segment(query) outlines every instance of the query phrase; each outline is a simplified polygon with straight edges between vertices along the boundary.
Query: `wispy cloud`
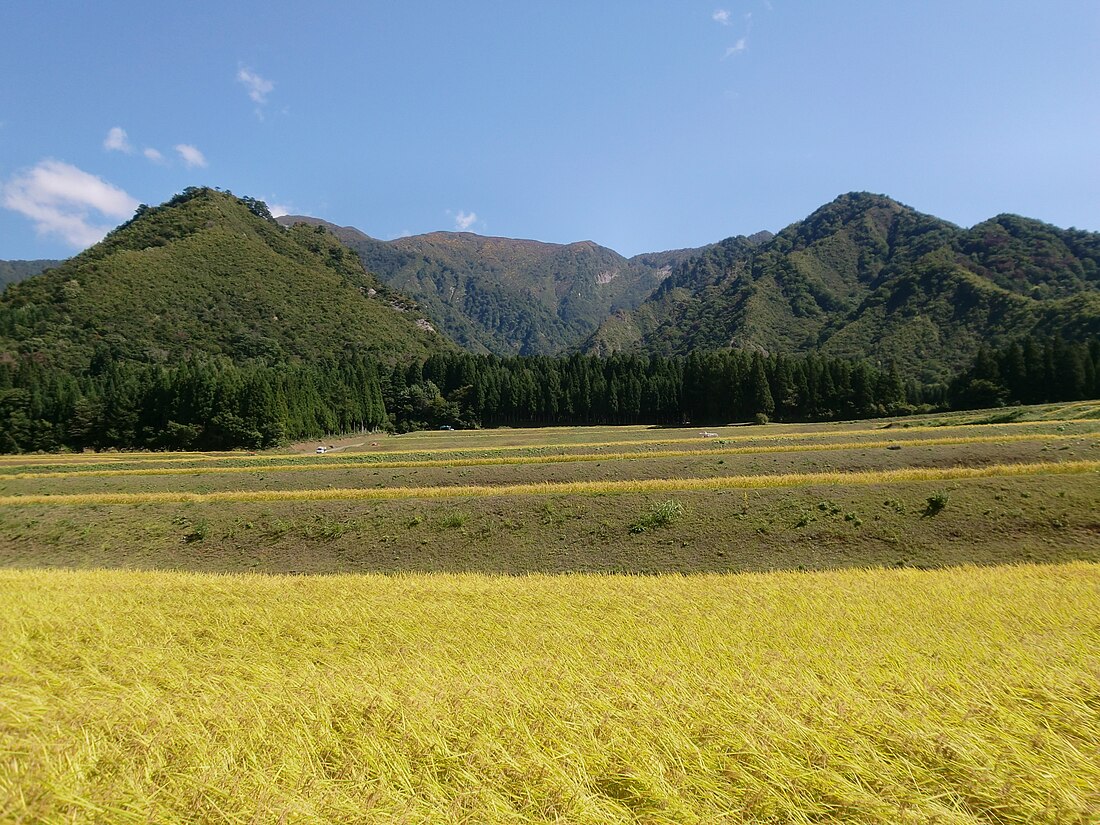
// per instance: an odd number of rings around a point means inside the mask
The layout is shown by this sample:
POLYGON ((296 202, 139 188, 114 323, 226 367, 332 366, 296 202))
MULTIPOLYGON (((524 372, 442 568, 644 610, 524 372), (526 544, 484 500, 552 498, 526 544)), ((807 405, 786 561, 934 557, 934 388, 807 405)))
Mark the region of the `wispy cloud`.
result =
POLYGON ((207 167, 208 163, 203 153, 197 147, 187 144, 179 144, 174 147, 188 168, 203 168, 207 167))
POLYGON ((747 38, 743 37, 738 39, 735 44, 727 48, 723 56, 723 60, 743 52, 747 49, 747 38))
POLYGON ((713 12, 712 17, 714 21, 726 26, 730 25, 731 19, 731 14, 729 10, 723 9, 718 9, 713 12))
POLYGON ((254 112, 260 120, 264 119, 263 107, 267 104, 268 97, 275 88, 275 84, 247 67, 242 67, 237 70, 236 81, 243 85, 247 92, 249 97, 256 105, 254 112))
POLYGON ((467 213, 461 210, 454 215, 456 228, 460 231, 464 231, 470 228, 478 219, 476 213, 472 212, 467 213))
POLYGON ((285 204, 269 202, 268 207, 272 217, 279 217, 291 214, 293 210, 292 206, 285 204))
POLYGON ((103 147, 109 151, 117 151, 127 153, 131 153, 134 147, 130 144, 126 131, 120 127, 117 126, 110 129, 103 143, 103 147))
POLYGON ((164 163, 165 161, 163 154, 155 148, 148 147, 143 150, 143 155, 149 160, 155 163, 164 163))
POLYGON ((74 248, 83 248, 98 242, 113 226, 102 223, 104 218, 124 219, 130 217, 139 204, 137 200, 121 189, 96 176, 61 161, 45 159, 28 171, 17 174, 0 189, 4 207, 17 212, 32 220, 39 234, 58 236, 74 248))

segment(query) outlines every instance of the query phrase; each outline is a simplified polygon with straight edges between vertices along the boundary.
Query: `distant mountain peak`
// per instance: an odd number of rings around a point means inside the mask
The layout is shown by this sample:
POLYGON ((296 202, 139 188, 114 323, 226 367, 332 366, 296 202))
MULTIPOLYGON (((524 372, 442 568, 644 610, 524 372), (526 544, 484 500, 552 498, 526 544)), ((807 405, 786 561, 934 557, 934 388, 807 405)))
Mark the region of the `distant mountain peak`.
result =
POLYGON ((1020 336, 1060 334, 1071 340, 1100 333, 1100 234, 1060 229, 1020 216, 999 216, 967 230, 878 194, 850 191, 760 243, 741 237, 729 238, 675 267, 660 288, 634 311, 608 318, 582 348, 603 355, 623 349, 669 355, 728 346, 788 353, 818 351, 831 355, 893 362, 910 374, 935 382, 970 361, 981 343, 999 344, 1020 336))
MULTIPOLYGON (((459 344, 475 352, 493 352, 501 355, 558 353, 578 345, 611 313, 636 306, 666 278, 671 267, 699 250, 680 250, 629 259, 588 239, 565 244, 481 235, 468 232, 442 231, 378 241, 357 230, 338 228, 333 233, 357 252, 368 270, 392 287, 416 299, 436 326, 459 344)), ((316 219, 296 217, 278 220, 324 223, 316 219)))
POLYGON ((165 362, 198 356, 276 363, 328 357, 345 350, 371 352, 386 360, 413 357, 453 346, 416 322, 422 318, 415 303, 373 279, 333 234, 303 225, 288 229, 275 222, 263 202, 204 187, 193 187, 159 206, 139 208, 134 218, 109 233, 105 239, 60 266, 10 287, 0 299, 0 329, 14 330, 9 338, 0 337, 0 353, 19 353, 77 370, 86 368, 92 359, 165 362), (41 320, 36 336, 25 338, 18 324, 3 322, 2 316, 17 318, 30 305, 41 320))

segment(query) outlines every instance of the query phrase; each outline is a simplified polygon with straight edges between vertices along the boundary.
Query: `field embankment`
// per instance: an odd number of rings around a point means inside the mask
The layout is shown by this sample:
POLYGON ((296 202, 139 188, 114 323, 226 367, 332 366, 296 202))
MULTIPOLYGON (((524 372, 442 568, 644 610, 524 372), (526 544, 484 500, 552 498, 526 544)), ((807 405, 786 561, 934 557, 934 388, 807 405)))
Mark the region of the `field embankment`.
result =
POLYGON ((352 572, 705 572, 873 566, 940 566, 1100 559, 1100 423, 1079 406, 1056 408, 1073 417, 1051 419, 1046 409, 982 421, 975 414, 909 421, 719 428, 713 439, 694 431, 643 427, 428 433, 377 439, 377 447, 324 454, 131 454, 27 456, 0 458, 0 565, 329 573, 352 572))

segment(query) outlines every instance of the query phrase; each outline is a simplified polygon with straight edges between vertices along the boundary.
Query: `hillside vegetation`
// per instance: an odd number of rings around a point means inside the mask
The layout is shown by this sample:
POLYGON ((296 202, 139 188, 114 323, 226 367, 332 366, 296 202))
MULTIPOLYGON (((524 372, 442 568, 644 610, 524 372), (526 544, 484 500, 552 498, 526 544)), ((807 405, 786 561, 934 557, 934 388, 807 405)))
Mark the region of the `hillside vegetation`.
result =
POLYGON ((39 259, 37 260, 0 260, 0 292, 8 284, 20 281, 59 265, 64 261, 48 259, 39 259))
POLYGON ((940 381, 969 362, 983 343, 1000 346, 1020 337, 1060 335, 1074 341, 1100 332, 1100 234, 1060 229, 1021 217, 1004 215, 965 230, 877 195, 854 193, 842 196, 762 244, 740 237, 727 239, 678 266, 653 295, 637 309, 608 319, 584 346, 587 351, 600 354, 625 350, 678 355, 701 349, 732 347, 786 353, 815 352, 847 358, 869 358, 895 365, 903 375, 929 382, 940 381))
POLYGON ((636 308, 675 266, 699 250, 681 250, 643 255, 628 259, 589 240, 565 245, 478 235, 466 232, 438 232, 386 241, 377 240, 352 227, 337 227, 314 218, 289 216, 278 219, 287 226, 300 222, 324 225, 359 255, 368 269, 392 288, 415 299, 438 327, 464 348, 479 353, 534 355, 559 353, 582 341, 611 313, 636 308))
POLYGON ((273 221, 263 203, 206 188, 193 188, 157 208, 142 207, 132 220, 113 231, 101 242, 52 270, 9 287, 0 300, 0 353, 8 360, 29 360, 74 371, 118 361, 173 363, 192 356, 220 356, 237 363, 252 361, 271 363, 330 357, 350 349, 392 361, 421 357, 452 346, 428 326, 412 302, 392 292, 366 273, 355 255, 322 229, 303 227, 287 229, 273 221))

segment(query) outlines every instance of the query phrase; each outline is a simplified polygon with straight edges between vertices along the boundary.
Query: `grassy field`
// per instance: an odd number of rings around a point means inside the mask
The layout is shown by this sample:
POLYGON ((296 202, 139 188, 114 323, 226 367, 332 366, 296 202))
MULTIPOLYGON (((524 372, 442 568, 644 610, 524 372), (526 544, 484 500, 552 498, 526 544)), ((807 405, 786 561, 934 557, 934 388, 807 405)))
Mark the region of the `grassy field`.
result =
POLYGON ((0 822, 637 822, 1100 823, 1100 403, 1089 403, 873 422, 722 428, 709 440, 697 430, 621 427, 445 432, 346 439, 321 456, 306 444, 278 453, 0 456, 0 822))

